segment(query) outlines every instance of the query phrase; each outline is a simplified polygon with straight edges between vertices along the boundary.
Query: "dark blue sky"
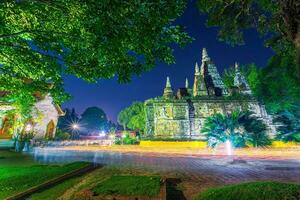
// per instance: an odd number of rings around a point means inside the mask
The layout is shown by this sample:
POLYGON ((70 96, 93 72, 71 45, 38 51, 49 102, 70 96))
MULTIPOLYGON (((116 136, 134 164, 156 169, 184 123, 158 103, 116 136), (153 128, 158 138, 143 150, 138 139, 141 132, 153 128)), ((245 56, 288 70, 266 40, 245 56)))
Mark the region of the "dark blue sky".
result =
POLYGON ((116 121, 119 111, 128 106, 134 101, 143 101, 149 98, 162 95, 163 90, 167 76, 169 75, 174 92, 180 87, 184 87, 185 78, 188 78, 191 86, 193 81, 194 67, 196 61, 200 63, 202 47, 206 47, 209 55, 216 65, 221 74, 223 69, 233 65, 236 61, 241 64, 255 63, 260 66, 264 66, 272 54, 272 50, 268 49, 263 46, 263 42, 255 31, 247 31, 245 34, 246 45, 242 46, 232 47, 217 40, 217 28, 207 28, 205 25, 206 16, 199 14, 194 0, 189 2, 188 6, 183 16, 176 21, 176 23, 185 26, 187 32, 196 39, 190 44, 186 48, 182 49, 176 46, 174 53, 176 60, 176 64, 172 65, 163 64, 159 64, 152 70, 143 74, 139 77, 134 77, 130 83, 126 84, 118 84, 116 79, 108 80, 101 80, 96 84, 90 84, 71 76, 65 77, 65 90, 74 97, 71 100, 63 104, 63 107, 74 107, 79 115, 88 107, 93 106, 97 106, 103 109, 111 120, 116 121))

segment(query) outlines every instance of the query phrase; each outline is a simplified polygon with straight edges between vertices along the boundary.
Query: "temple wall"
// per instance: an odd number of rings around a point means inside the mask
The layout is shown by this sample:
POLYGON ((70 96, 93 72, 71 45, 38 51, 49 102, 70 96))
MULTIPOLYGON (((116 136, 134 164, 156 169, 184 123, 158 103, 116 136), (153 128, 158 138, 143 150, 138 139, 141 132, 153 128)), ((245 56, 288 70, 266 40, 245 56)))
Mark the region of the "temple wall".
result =
POLYGON ((49 137, 53 138, 55 135, 56 127, 59 115, 54 105, 53 104, 53 100, 51 97, 47 96, 42 100, 37 102, 34 106, 32 114, 33 115, 34 123, 34 130, 36 134, 35 137, 37 139, 42 138, 49 137), (45 135, 48 134, 50 135, 45 135))
POLYGON ((201 132, 202 127, 205 120, 208 117, 218 113, 223 114, 230 113, 237 110, 244 111, 249 110, 255 113, 255 115, 263 119, 268 126, 267 115, 257 101, 251 99, 247 100, 228 100, 222 98, 218 99, 212 99, 192 100, 192 104, 194 112, 193 118, 190 117, 190 108, 188 103, 184 100, 172 100, 168 102, 164 102, 163 100, 156 100, 149 104, 146 104, 146 135, 152 135, 155 137, 191 137, 205 139, 205 136, 201 132))

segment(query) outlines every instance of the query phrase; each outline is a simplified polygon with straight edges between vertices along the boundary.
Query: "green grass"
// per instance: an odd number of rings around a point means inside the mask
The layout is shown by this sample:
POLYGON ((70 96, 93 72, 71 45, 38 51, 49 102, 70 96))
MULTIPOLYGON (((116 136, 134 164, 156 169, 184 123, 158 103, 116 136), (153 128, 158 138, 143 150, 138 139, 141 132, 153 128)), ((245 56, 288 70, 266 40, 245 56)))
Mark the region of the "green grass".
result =
POLYGON ((215 188, 209 189, 200 194, 196 199, 197 200, 255 200, 296 200, 300 199, 300 184, 294 184, 274 182, 253 182, 249 183, 245 183, 236 185, 232 185, 219 188, 215 188))
POLYGON ((27 200, 51 200, 56 199, 61 196, 69 189, 79 182, 82 178, 83 177, 77 177, 65 181, 62 183, 48 189, 44 191, 31 195, 27 200))
POLYGON ((148 196, 155 196, 159 194, 160 190, 160 177, 156 176, 113 176, 108 179, 104 181, 99 184, 94 188, 94 192, 97 194, 106 195, 118 195, 131 196, 135 195, 148 196))
POLYGON ((1 156, 0 165, 0 200, 26 190, 32 187, 42 183, 48 180, 64 174, 76 169, 89 165, 86 163, 80 162, 62 165, 40 165, 30 158, 30 156, 12 152, 6 151, 0 151, 0 158, 1 156))

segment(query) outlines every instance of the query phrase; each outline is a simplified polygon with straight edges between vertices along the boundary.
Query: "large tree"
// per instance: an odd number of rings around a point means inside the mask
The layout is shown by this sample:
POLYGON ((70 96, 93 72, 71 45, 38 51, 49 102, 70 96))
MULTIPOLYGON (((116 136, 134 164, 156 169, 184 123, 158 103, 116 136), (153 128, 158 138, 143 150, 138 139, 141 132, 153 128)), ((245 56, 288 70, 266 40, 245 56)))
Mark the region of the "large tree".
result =
POLYGON ((243 33, 245 30, 255 28, 266 40, 266 44, 273 47, 273 49, 280 52, 284 52, 291 48, 291 46, 297 49, 298 55, 298 67, 300 67, 300 0, 198 0, 198 7, 200 11, 208 14, 207 25, 220 27, 219 34, 220 39, 233 45, 236 44, 244 44, 243 33))
POLYGON ((80 121, 81 130, 84 132, 92 133, 96 132, 98 133, 101 131, 105 131, 107 130, 108 122, 107 117, 104 111, 101 109, 97 107, 89 107, 82 113, 80 121))
POLYGON ((94 82, 101 78, 108 79, 116 76, 120 82, 128 82, 132 75, 138 75, 154 67, 156 60, 170 64, 174 62, 173 52, 169 45, 175 43, 183 46, 192 40, 184 31, 182 27, 172 24, 174 20, 183 13, 186 4, 185 0, 139 1, 100 0, 57 0, 53 1, 47 0, 23 0, 13 1, 5 0, 0 2, 0 91, 11 91, 6 100, 12 102, 22 102, 23 96, 28 98, 28 105, 32 105, 33 98, 29 98, 34 92, 51 93, 57 104, 66 99, 63 92, 63 86, 62 74, 66 73, 75 75, 88 81, 94 82))
POLYGON ((118 122, 123 125, 124 129, 129 128, 134 130, 138 130, 142 132, 144 132, 145 128, 145 112, 144 103, 140 102, 134 102, 133 104, 128 107, 124 109, 119 113, 118 118, 118 122))

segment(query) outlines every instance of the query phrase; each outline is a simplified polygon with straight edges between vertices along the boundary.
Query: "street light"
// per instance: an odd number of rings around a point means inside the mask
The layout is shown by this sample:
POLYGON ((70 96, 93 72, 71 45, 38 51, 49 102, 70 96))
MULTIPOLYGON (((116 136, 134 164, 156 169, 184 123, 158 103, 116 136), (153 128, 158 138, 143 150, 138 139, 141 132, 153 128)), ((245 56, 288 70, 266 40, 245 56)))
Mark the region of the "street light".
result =
POLYGON ((33 128, 31 124, 29 123, 27 124, 26 124, 25 128, 25 132, 30 132, 32 129, 33 128))
POLYGON ((70 125, 72 126, 71 127, 73 131, 72 132, 72 137, 74 140, 77 134, 78 136, 78 132, 80 128, 80 127, 78 123, 74 123, 70 125))
POLYGON ((72 129, 75 130, 79 129, 79 125, 75 123, 73 124, 72 125, 72 129))

